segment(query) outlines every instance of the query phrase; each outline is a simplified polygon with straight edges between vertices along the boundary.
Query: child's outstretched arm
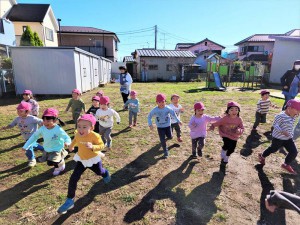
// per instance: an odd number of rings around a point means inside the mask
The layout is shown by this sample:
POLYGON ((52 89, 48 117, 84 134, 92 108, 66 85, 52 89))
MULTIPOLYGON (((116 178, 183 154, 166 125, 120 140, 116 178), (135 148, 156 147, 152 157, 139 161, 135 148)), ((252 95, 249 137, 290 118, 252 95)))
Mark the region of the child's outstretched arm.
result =
POLYGON ((181 121, 180 121, 175 112, 173 109, 169 108, 169 111, 172 117, 177 121, 179 125, 182 125, 181 121))
POLYGON ((120 125, 121 119, 118 113, 114 110, 113 109, 113 114, 116 119, 118 125, 119 123, 120 125))
POLYGON ((104 149, 105 145, 104 147, 104 144, 100 135, 97 135, 93 140, 92 142, 88 142, 86 146, 86 147, 90 149, 97 154, 100 154, 102 149, 104 149))
POLYGON ((22 149, 25 150, 29 149, 31 146, 31 145, 35 143, 41 135, 41 128, 40 128, 35 132, 34 132, 28 140, 27 140, 22 149))
POLYGON ((65 111, 68 112, 68 111, 72 104, 72 99, 70 99, 70 100, 67 107, 65 111))
POLYGON ((149 128, 150 128, 152 131, 154 127, 153 126, 152 121, 152 117, 153 117, 155 113, 154 112, 154 108, 153 111, 152 109, 148 115, 147 119, 149 128))

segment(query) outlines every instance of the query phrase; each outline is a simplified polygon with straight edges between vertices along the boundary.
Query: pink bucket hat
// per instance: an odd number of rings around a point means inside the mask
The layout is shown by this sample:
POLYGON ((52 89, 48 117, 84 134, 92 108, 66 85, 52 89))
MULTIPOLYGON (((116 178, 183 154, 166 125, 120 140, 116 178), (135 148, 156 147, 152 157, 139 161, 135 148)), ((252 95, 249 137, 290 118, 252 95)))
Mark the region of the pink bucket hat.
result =
POLYGON ((79 95, 81 94, 80 90, 76 89, 73 89, 72 93, 75 93, 79 95))
POLYGON ((198 109, 203 110, 201 109, 205 109, 205 107, 203 103, 202 102, 198 102, 194 104, 194 110, 198 109))
POLYGON ((32 107, 30 103, 26 102, 21 102, 17 107, 16 109, 19 110, 31 110, 32 107))
POLYGON ((286 104, 286 107, 290 107, 297 110, 298 111, 300 111, 300 101, 295 99, 293 99, 289 100, 286 104))
POLYGON ((93 96, 92 99, 93 102, 94 100, 100 102, 100 97, 98 96, 93 96))
POLYGON ((163 94, 158 94, 156 97, 156 102, 162 102, 166 100, 166 96, 163 94))
POLYGON ((91 114, 85 114, 81 115, 77 121, 83 120, 91 122, 91 123, 93 127, 96 123, 96 118, 91 114))
POLYGON ((130 96, 134 96, 137 95, 137 92, 133 90, 130 92, 130 96))
POLYGON ((270 94, 270 91, 266 90, 261 90, 260 94, 262 95, 266 94, 270 94))
POLYGON ((58 111, 56 109, 52 108, 49 108, 45 110, 43 114, 43 118, 45 116, 52 117, 56 117, 57 119, 58 115, 58 111))
POLYGON ((100 104, 104 105, 105 103, 105 105, 109 104, 110 100, 108 96, 102 96, 104 97, 100 97, 100 104))
POLYGON ((23 95, 25 94, 28 95, 26 94, 31 95, 32 95, 32 91, 30 90, 24 90, 23 95))
POLYGON ((173 97, 178 97, 179 99, 180 96, 176 94, 172 94, 171 97, 171 101, 173 97))
POLYGON ((233 102, 228 102, 227 107, 227 108, 234 107, 238 107, 240 110, 240 106, 237 102, 231 101, 233 102))
POLYGON ((97 92, 96 95, 101 94, 99 95, 104 95, 104 92, 101 90, 97 92))

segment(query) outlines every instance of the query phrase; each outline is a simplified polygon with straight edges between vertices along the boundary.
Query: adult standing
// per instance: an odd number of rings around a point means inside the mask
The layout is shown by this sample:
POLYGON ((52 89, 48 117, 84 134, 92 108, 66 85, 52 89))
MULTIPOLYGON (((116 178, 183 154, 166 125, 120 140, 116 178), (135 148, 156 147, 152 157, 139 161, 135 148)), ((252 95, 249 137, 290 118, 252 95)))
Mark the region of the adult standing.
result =
POLYGON ((120 66, 119 68, 120 72, 119 79, 115 79, 112 81, 119 82, 120 84, 120 91, 123 99, 124 105, 128 99, 129 94, 130 94, 132 81, 132 77, 131 76, 128 72, 126 66, 120 66))
POLYGON ((284 111, 286 103, 291 99, 294 99, 297 95, 300 90, 300 60, 296 60, 294 63, 293 67, 292 69, 287 71, 281 78, 281 85, 283 86, 283 90, 282 93, 285 97, 285 101, 283 106, 282 108, 284 111))

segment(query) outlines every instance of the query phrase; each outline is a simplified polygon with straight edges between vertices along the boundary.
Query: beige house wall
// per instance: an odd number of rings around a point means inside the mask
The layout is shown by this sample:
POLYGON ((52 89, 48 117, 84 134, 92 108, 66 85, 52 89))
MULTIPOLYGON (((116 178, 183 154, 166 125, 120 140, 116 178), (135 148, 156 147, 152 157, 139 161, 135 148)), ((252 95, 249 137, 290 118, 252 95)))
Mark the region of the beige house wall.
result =
POLYGON ((156 57, 158 58, 152 57, 138 57, 137 72, 138 72, 137 79, 142 81, 157 81, 159 80, 164 81, 168 81, 174 77, 175 76, 177 81, 180 81, 181 79, 182 65, 191 64, 194 62, 195 58, 182 58, 172 57, 166 58, 156 57), (149 65, 155 65, 159 66, 157 70, 149 70, 149 65), (172 65, 172 71, 167 71, 167 65, 172 65), (146 75, 146 80, 145 80, 145 76, 143 75, 143 71, 145 71, 146 75))
POLYGON ((23 33, 23 26, 30 26, 30 27, 33 32, 37 32, 38 35, 42 41, 45 47, 57 47, 58 45, 57 36, 57 32, 51 20, 48 12, 46 17, 45 18, 43 23, 35 22, 13 22, 15 30, 16 40, 16 45, 19 46, 20 46, 20 40, 23 33), (49 29, 53 30, 53 41, 46 40, 45 33, 45 27, 49 28, 49 29))
MULTIPOLYGON (((78 47, 83 46, 87 46, 94 47, 98 41, 102 47, 103 43, 104 40, 104 46, 106 49, 106 58, 107 58, 113 61, 117 61, 117 53, 115 50, 114 36, 112 35, 109 36, 100 34, 99 35, 93 34, 76 34, 72 33, 68 34, 66 33, 62 33, 61 36, 62 44, 60 45, 65 46, 71 46, 78 47)), ((59 35, 59 31, 58 34, 58 39, 60 38, 59 35)))

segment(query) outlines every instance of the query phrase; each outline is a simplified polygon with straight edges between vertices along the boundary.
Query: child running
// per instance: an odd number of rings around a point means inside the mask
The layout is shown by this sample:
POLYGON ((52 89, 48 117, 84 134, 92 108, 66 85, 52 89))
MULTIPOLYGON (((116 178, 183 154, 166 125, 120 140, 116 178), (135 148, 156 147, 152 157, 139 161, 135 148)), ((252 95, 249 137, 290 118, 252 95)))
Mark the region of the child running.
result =
POLYGON ((100 97, 99 98, 104 96, 104 92, 101 90, 99 90, 96 94, 96 96, 100 97))
POLYGON ((137 122, 137 114, 139 111, 139 101, 136 96, 137 96, 137 92, 133 90, 130 93, 130 99, 128 99, 124 105, 124 109, 128 108, 129 114, 129 126, 130 128, 134 126, 136 126, 137 122))
MULTIPOLYGON (((86 113, 88 114, 92 114, 96 119, 96 113, 99 108, 100 108, 100 97, 98 96, 94 96, 92 99, 92 105, 88 110, 86 113)), ((94 126, 94 132, 99 133, 99 123, 97 120, 96 123, 94 126)))
POLYGON ((105 143, 107 151, 108 150, 110 150, 112 146, 112 141, 111 134, 114 121, 113 118, 114 117, 116 118, 117 124, 119 124, 121 120, 119 114, 114 110, 108 107, 110 100, 108 96, 104 96, 100 98, 100 108, 97 110, 96 115, 97 120, 98 118, 99 124, 99 133, 105 143))
POLYGON ((263 90, 259 93, 261 94, 261 98, 258 102, 257 104, 257 108, 255 116, 255 122, 253 126, 253 131, 256 131, 256 129, 260 122, 261 123, 266 123, 266 116, 269 111, 269 107, 271 106, 275 107, 271 102, 269 98, 270 92, 267 90, 263 90))
MULTIPOLYGON (((171 101, 172 103, 168 105, 171 109, 173 109, 179 120, 180 120, 180 114, 184 112, 184 111, 183 107, 179 104, 179 99, 180 99, 179 95, 175 94, 174 93, 171 97, 171 101)), ((174 129, 175 129, 177 137, 177 141, 180 142, 182 142, 181 135, 181 130, 179 125, 177 121, 171 116, 171 124, 172 134, 174 129)))
POLYGON ((219 127, 219 133, 223 140, 223 145, 221 151, 221 165, 226 165, 228 162, 230 156, 234 151, 235 150, 238 138, 241 136, 244 130, 243 122, 239 115, 240 111, 240 105, 237 103, 232 101, 227 104, 227 109, 225 112, 226 115, 215 123, 213 123, 210 129, 214 130, 215 127, 219 127))
POLYGON ((166 96, 163 94, 157 94, 156 99, 157 107, 153 108, 148 115, 148 124, 151 130, 155 129, 154 128, 152 124, 152 117, 155 117, 155 121, 157 128, 158 133, 160 140, 164 153, 164 158, 168 158, 169 154, 168 149, 166 145, 166 142, 165 137, 169 138, 167 139, 172 139, 171 122, 171 116, 179 123, 177 124, 181 125, 181 121, 178 118, 174 111, 170 108, 166 106, 166 96))
POLYGON ((69 210, 74 207, 74 199, 78 181, 86 169, 90 169, 96 174, 103 177, 104 183, 109 183, 111 179, 108 169, 103 168, 101 158, 104 154, 100 152, 104 147, 103 141, 101 139, 100 135, 94 132, 93 131, 96 121, 95 117, 90 114, 84 114, 78 119, 77 124, 77 132, 70 146, 69 147, 69 151, 73 151, 75 145, 79 146, 78 147, 78 152, 75 154, 74 159, 76 161, 76 165, 74 170, 71 176, 69 181, 67 198, 64 204, 58 209, 58 213, 64 214, 69 210))
POLYGON ((288 152, 287 156, 286 156, 284 164, 281 165, 282 168, 292 174, 298 174, 294 170, 290 165, 296 157, 298 153, 297 149, 293 140, 293 129, 294 123, 300 112, 300 101, 293 99, 287 102, 285 110, 279 114, 275 116, 275 119, 273 125, 274 128, 272 134, 272 142, 270 146, 262 153, 258 154, 259 162, 263 165, 265 165, 265 158, 279 150, 283 146, 288 152))
MULTIPOLYGON (((22 101, 18 106, 16 109, 17 109, 18 118, 17 116, 8 126, 0 128, 2 129, 0 130, 4 130, 12 128, 17 125, 19 127, 21 135, 22 135, 26 142, 29 139, 33 133, 37 130, 38 126, 43 124, 43 120, 40 119, 34 116, 30 115, 31 105, 30 103, 22 101)), ((36 161, 34 152, 34 148, 38 149, 43 151, 43 147, 36 142, 34 142, 25 152, 26 157, 27 155, 28 161, 28 165, 29 167, 33 167, 36 165, 36 161)))
POLYGON ((44 140, 43 146, 44 148, 43 157, 38 161, 42 162, 47 161, 48 166, 54 166, 53 176, 58 176, 65 168, 64 158, 68 153, 64 148, 65 144, 67 147, 71 142, 71 140, 67 133, 58 125, 56 123, 58 120, 60 124, 63 124, 61 120, 58 117, 58 111, 53 108, 49 108, 44 111, 42 118, 43 120, 43 126, 38 129, 27 141, 23 147, 23 150, 28 150, 37 140, 41 135, 44 140))
POLYGON ((23 98, 22 102, 27 102, 31 104, 31 110, 30 114, 34 116, 38 116, 39 112, 39 105, 37 101, 35 99, 34 101, 33 95, 31 90, 24 90, 23 94, 23 98))
POLYGON ((67 113, 70 107, 72 111, 72 117, 75 124, 75 129, 77 125, 77 120, 79 117, 82 111, 85 112, 85 105, 83 101, 80 97, 81 96, 81 92, 77 89, 74 89, 72 92, 72 99, 70 99, 69 103, 66 109, 66 111, 67 113))
POLYGON ((194 104, 194 109, 195 113, 191 118, 188 126, 189 126, 190 130, 190 134, 192 141, 192 153, 191 158, 193 159, 197 159, 197 155, 202 158, 202 150, 205 144, 205 139, 207 135, 207 125, 208 123, 212 123, 217 121, 222 117, 212 117, 205 114, 204 113, 205 107, 203 103, 202 102, 198 102, 194 104))

